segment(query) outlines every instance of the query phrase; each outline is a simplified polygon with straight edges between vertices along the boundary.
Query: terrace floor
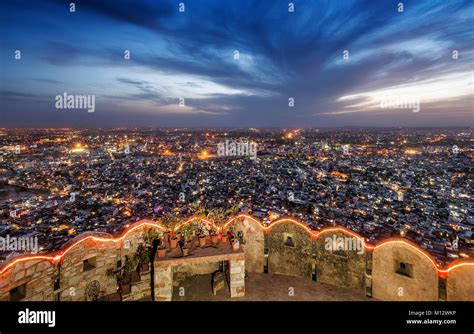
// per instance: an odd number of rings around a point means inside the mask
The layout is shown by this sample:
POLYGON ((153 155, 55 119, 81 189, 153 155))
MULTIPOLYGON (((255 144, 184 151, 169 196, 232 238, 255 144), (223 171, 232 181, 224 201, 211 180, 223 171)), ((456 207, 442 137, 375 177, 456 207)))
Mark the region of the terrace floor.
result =
POLYGON ((315 282, 305 278, 273 274, 262 274, 250 273, 245 281, 246 291, 245 297, 239 298, 230 298, 230 293, 227 284, 224 290, 220 291, 216 296, 213 296, 211 288, 211 275, 201 275, 190 277, 181 282, 179 286, 174 288, 172 301, 373 301, 374 299, 367 297, 362 293, 355 292, 355 291, 315 282), (179 296, 179 287, 184 287, 185 297, 179 296), (294 296, 290 296, 289 291, 290 286, 294 292, 294 296))

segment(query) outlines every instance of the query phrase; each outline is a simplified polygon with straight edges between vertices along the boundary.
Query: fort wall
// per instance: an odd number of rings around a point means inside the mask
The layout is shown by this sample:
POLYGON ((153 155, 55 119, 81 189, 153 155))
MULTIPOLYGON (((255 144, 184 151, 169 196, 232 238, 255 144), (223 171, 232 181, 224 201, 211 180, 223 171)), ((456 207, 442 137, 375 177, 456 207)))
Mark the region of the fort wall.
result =
MULTIPOLYGON (((245 269, 247 273, 271 273, 304 277, 315 282, 328 284, 363 292, 377 300, 400 301, 474 300, 474 259, 457 260, 443 268, 423 249, 404 239, 389 239, 374 245, 367 244, 362 237, 351 231, 341 227, 328 228, 317 231, 310 230, 307 226, 291 218, 281 218, 267 225, 248 215, 240 215, 230 219, 222 225, 214 225, 219 230, 231 229, 236 233, 241 232, 242 245, 245 255, 245 269), (354 240, 359 240, 352 245, 360 245, 362 249, 339 249, 328 247, 330 243, 337 244, 338 240, 354 240)), ((144 242, 142 233, 149 228, 166 231, 166 227, 146 219, 127 227, 118 237, 103 233, 86 233, 77 237, 66 244, 58 251, 52 254, 24 255, 9 259, 0 266, 0 300, 49 301, 81 301, 90 300, 90 290, 107 300, 148 300, 159 295, 158 289, 152 286, 152 268, 140 273, 138 280, 132 282, 130 291, 117 297, 117 280, 110 274, 124 264, 125 256, 133 257, 139 244, 144 242)), ((175 284, 190 276, 211 273, 219 268, 217 263, 178 267, 174 269, 175 284)), ((155 272, 155 287, 160 283, 155 272)), ((180 225, 175 230, 179 231, 180 225)))

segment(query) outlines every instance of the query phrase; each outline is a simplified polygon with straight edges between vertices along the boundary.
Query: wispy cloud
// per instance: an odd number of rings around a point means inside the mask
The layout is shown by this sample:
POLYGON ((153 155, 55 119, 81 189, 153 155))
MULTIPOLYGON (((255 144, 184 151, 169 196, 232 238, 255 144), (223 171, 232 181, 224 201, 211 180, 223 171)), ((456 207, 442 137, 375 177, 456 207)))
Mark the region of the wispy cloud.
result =
MULTIPOLYGON (((97 96, 98 109, 96 114, 105 113, 111 117, 95 117, 93 122, 126 123, 129 117, 136 124, 148 125, 162 120, 175 125, 291 126, 351 125, 355 117, 366 116, 367 125, 391 125, 395 116, 399 121, 416 125, 420 118, 413 119, 413 113, 392 111, 390 119, 380 107, 380 97, 391 94, 420 96, 423 114, 432 118, 432 123, 447 124, 439 106, 457 111, 448 124, 465 124, 470 122, 469 111, 473 97, 472 68, 474 49, 472 42, 473 2, 461 0, 447 2, 424 0, 405 3, 404 13, 397 12, 397 3, 389 1, 295 1, 295 13, 288 13, 288 0, 230 0, 224 4, 217 0, 186 2, 186 11, 180 14, 177 1, 128 1, 92 0, 76 4, 76 13, 69 13, 67 4, 59 0, 48 0, 40 8, 31 1, 2 3, 2 12, 8 13, 0 22, 0 29, 7 32, 4 45, 0 53, 6 64, 6 81, 3 88, 10 101, 5 109, 9 123, 21 124, 26 114, 34 114, 43 122, 56 122, 46 102, 34 106, 33 99, 45 102, 60 91, 73 91, 93 93, 97 96), (23 59, 19 61, 12 58, 13 50, 22 49, 23 59), (295 108, 288 108, 288 97, 295 98, 295 108), (124 50, 130 50, 131 59, 123 59, 124 50), (185 107, 179 107, 177 100, 185 98, 185 107), (459 51, 459 59, 453 59, 452 51, 459 51), (349 59, 343 59, 343 50, 349 51, 349 59)), ((74 117, 65 115, 61 122, 75 121, 74 117)))

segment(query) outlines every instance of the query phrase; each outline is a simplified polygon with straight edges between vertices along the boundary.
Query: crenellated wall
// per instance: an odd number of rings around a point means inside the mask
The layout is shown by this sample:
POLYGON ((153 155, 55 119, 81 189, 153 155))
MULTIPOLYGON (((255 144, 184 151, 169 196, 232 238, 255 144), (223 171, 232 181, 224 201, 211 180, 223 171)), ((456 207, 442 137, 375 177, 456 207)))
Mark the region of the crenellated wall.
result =
MULTIPOLYGON (((25 290, 25 297, 20 300, 75 301, 84 301, 89 299, 87 291, 91 289, 98 290, 101 297, 117 293, 117 282, 111 273, 118 268, 120 261, 123 265, 126 256, 132 257, 135 253, 139 244, 143 242, 142 236, 145 228, 164 229, 164 227, 151 221, 144 220, 130 226, 122 236, 115 238, 106 233, 87 232, 71 240, 63 246, 61 250, 51 255, 39 255, 23 256, 7 261, 1 269, 0 292, 0 300, 11 300, 10 291, 19 286, 21 291, 25 290), (21 288, 24 283, 26 289, 21 288)), ((125 296, 124 300, 136 300, 151 295, 149 271, 147 275, 140 275, 140 281, 132 284, 131 294, 125 296)))
POLYGON ((311 258, 313 249, 312 242, 312 236, 304 228, 299 225, 284 221, 279 223, 269 230, 267 235, 268 259, 268 270, 272 273, 306 277, 311 278, 311 258))
POLYGON ((251 272, 262 273, 264 270, 264 256, 265 238, 264 233, 259 223, 253 220, 244 217, 234 223, 235 231, 242 231, 243 235, 244 243, 241 245, 245 252, 245 264, 247 271, 251 272))
POLYGON ((437 301, 439 298, 439 279, 437 271, 433 264, 432 260, 427 255, 413 247, 407 247, 405 240, 400 240, 399 242, 395 241, 385 245, 384 247, 376 247, 373 251, 372 274, 372 295, 375 299, 394 301, 437 301))
POLYGON ((446 288, 447 300, 452 301, 473 301, 474 295, 474 266, 461 266, 450 272, 447 278, 446 283, 446 288))
MULTIPOLYGON (((86 289, 97 281, 99 284, 99 291, 105 295, 115 293, 117 284, 115 278, 107 274, 107 270, 111 270, 115 269, 118 256, 118 250, 115 244, 110 242, 103 242, 91 238, 79 243, 68 252, 62 259, 60 263, 60 301, 82 301, 86 299, 86 289)), ((76 240, 72 240, 72 245, 76 240)))
MULTIPOLYGON (((424 250, 404 239, 389 239, 374 245, 366 244, 363 238, 351 231, 341 227, 327 228, 320 231, 312 231, 305 225, 291 218, 281 218, 266 226, 249 215, 240 215, 230 219, 217 229, 230 230, 241 232, 244 242, 242 246, 245 253, 245 268, 247 272, 262 273, 266 266, 269 273, 299 276, 321 283, 325 283, 358 291, 364 291, 375 299, 400 301, 413 300, 474 300, 474 260, 458 260, 444 268, 440 268, 432 257, 424 250), (328 241, 354 241, 358 248, 341 250, 328 248, 328 241)), ((125 262, 125 255, 132 257, 141 243, 144 229, 153 228, 165 231, 167 227, 155 222, 143 220, 130 226, 118 237, 103 233, 85 233, 65 244, 61 250, 53 254, 20 256, 9 260, 0 267, 0 300, 20 299, 25 301, 42 300, 50 301, 59 300, 83 301, 88 299, 86 291, 92 286, 99 289, 101 296, 116 296, 112 300, 116 300, 117 283, 109 273, 125 262)), ((131 293, 122 296, 122 300, 149 300, 152 294, 151 271, 141 274, 140 280, 132 284, 131 293)), ((192 275, 205 274, 218 270, 215 264, 176 268, 176 283, 192 275)), ((176 227, 176 232, 183 226, 196 218, 191 218, 176 227)))
POLYGON ((315 262, 316 278, 318 282, 344 287, 360 291, 365 291, 365 283, 366 261, 367 253, 363 246, 358 241, 359 239, 353 237, 345 231, 329 232, 319 235, 313 244, 313 253, 315 256, 315 262), (327 244, 342 240, 346 241, 351 237, 349 245, 361 245, 360 249, 357 248, 352 250, 336 251, 332 249, 328 249, 327 244))
POLYGON ((56 266, 47 260, 32 259, 28 261, 18 263, 7 271, 3 272, 0 277, 0 301, 6 301, 11 300, 9 292, 16 288, 19 288, 25 291, 18 291, 26 296, 21 300, 30 301, 51 301, 55 300, 53 291, 54 281, 57 271, 56 266))

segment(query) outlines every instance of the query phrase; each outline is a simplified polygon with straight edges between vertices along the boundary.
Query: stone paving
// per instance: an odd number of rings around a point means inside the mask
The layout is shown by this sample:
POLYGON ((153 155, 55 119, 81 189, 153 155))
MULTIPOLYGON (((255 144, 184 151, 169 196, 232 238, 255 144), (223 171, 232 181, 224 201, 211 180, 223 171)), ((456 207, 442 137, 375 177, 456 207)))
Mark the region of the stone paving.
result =
POLYGON ((211 282, 211 275, 202 275, 190 277, 181 283, 179 287, 184 287, 186 293, 184 297, 178 295, 178 287, 175 287, 173 293, 173 301, 373 301, 374 299, 348 289, 341 288, 322 283, 318 283, 306 278, 291 276, 272 274, 262 274, 250 273, 245 280, 245 296, 237 298, 231 298, 228 285, 214 297, 212 293, 211 282))

